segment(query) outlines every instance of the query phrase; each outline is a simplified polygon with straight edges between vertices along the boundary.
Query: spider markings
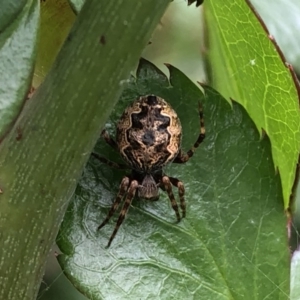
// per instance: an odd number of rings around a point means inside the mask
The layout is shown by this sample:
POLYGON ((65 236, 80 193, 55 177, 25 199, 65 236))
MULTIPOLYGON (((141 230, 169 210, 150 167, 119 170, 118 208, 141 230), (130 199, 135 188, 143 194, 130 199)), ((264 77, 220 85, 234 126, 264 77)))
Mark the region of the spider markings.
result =
POLYGON ((176 113, 166 101, 161 98, 154 96, 149 96, 140 98, 129 106, 122 115, 117 127, 117 134, 116 136, 118 148, 123 158, 133 169, 143 173, 152 173, 161 168, 173 160, 176 156, 180 147, 182 131, 180 121, 176 113))
POLYGON ((95 153, 91 154, 102 162, 119 169, 131 169, 131 174, 124 176, 121 182, 117 196, 104 221, 99 225, 98 230, 105 226, 118 208, 124 197, 125 199, 123 205, 113 232, 106 247, 110 246, 115 236, 127 213, 133 198, 137 195, 137 197, 152 201, 159 200, 159 188, 167 192, 170 201, 178 222, 186 215, 185 191, 183 183, 176 178, 170 177, 164 174, 163 167, 170 163, 185 163, 192 157, 197 147, 201 144, 205 137, 205 129, 202 108, 199 103, 200 132, 197 140, 191 149, 186 153, 181 150, 181 142, 182 130, 179 118, 171 106, 163 99, 154 95, 148 95, 139 98, 126 108, 117 125, 116 140, 115 142, 104 129, 101 135, 110 146, 119 151, 127 165, 111 162, 95 153), (178 188, 178 192, 182 217, 180 215, 179 208, 172 190, 172 185, 178 188))

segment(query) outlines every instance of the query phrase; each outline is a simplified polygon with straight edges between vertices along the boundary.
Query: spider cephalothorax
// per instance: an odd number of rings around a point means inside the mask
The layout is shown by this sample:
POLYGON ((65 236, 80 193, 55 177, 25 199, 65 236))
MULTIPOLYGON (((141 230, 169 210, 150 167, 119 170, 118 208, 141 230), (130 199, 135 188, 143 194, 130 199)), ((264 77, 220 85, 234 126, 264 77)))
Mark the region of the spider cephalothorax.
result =
POLYGON ((205 131, 201 106, 199 106, 200 126, 200 133, 197 140, 192 149, 185 153, 181 150, 181 142, 182 130, 180 121, 176 113, 170 105, 163 99, 154 95, 148 95, 139 98, 126 108, 117 125, 116 142, 111 138, 105 130, 101 133, 108 144, 120 152, 127 165, 117 164, 109 161, 95 153, 92 155, 111 166, 123 169, 131 169, 131 173, 123 178, 116 198, 107 216, 98 229, 102 228, 109 220, 117 209, 123 198, 125 198, 117 223, 108 243, 110 245, 124 219, 133 198, 136 195, 140 198, 153 201, 159 199, 159 187, 167 192, 178 221, 181 219, 177 202, 172 191, 172 185, 178 188, 179 199, 183 218, 186 213, 186 208, 184 196, 184 186, 182 182, 175 178, 166 176, 163 171, 163 167, 170 163, 186 163, 205 137, 205 131))

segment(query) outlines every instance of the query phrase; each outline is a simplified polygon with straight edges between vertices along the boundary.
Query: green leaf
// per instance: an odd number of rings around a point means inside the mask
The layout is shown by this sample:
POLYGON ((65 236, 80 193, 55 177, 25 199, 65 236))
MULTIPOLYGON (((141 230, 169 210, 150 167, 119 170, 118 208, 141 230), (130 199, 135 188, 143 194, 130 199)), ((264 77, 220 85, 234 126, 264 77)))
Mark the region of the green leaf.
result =
MULTIPOLYGON (((204 87, 206 97, 184 74, 168 64, 170 72, 170 83, 167 77, 147 61, 142 60, 138 69, 137 79, 132 78, 127 85, 118 104, 106 126, 109 132, 114 133, 114 125, 125 107, 139 95, 153 93, 168 100, 179 114, 183 127, 183 149, 188 150, 197 138, 199 131, 199 122, 197 110, 199 99, 203 104, 207 136, 190 161, 183 165, 170 165, 165 170, 166 174, 181 179, 186 187, 187 217, 177 224, 174 212, 165 193, 161 192, 160 200, 156 202, 134 200, 127 216, 110 248, 105 247, 115 225, 116 215, 98 232, 97 227, 105 217, 116 195, 122 177, 126 172, 112 169, 92 157, 87 165, 61 227, 57 242, 62 252, 58 259, 66 275, 79 290, 91 299, 185 299, 189 297, 195 299, 287 299, 289 287, 289 252, 286 233, 286 219, 283 213, 282 193, 279 176, 275 174, 271 157, 270 142, 266 136, 261 141, 255 126, 243 108, 234 102, 231 107, 224 98, 210 88, 204 87)), ((120 161, 119 155, 100 139, 95 151, 111 160, 120 161)))
POLYGON ((0 70, 0 92, 1 96, 0 101, 0 138, 6 132, 19 113, 24 102, 30 85, 34 64, 36 43, 39 21, 39 5, 37 1, 18 2, 6 1, 6 3, 0 4, 1 9, 0 16, 0 70))
POLYGON ((83 0, 68 0, 70 4, 70 5, 74 11, 75 12, 78 14, 80 11, 85 1, 83 0))
POLYGON ((55 59, 75 20, 75 15, 70 6, 67 0, 58 0, 54 1, 41 1, 41 13, 40 32, 39 36, 37 56, 34 73, 33 84, 34 87, 38 87, 43 81, 46 75, 49 71, 55 59))
POLYGON ((13 23, 20 13, 28 1, 27 0, 17 1, 8 1, 2 0, 0 3, 1 10, 0 13, 0 32, 3 32, 7 26, 8 27, 11 23, 13 23))
POLYGON ((278 44, 282 50, 288 62, 291 63, 297 72, 300 73, 300 48, 298 42, 300 39, 300 21, 299 17, 300 11, 300 6, 298 0, 293 0, 287 1, 283 0, 275 1, 269 1, 253 0, 251 1, 263 19, 267 26, 271 34, 275 37, 278 44))
POLYGON ((300 146, 300 124, 299 103, 296 85, 293 81, 292 74, 281 59, 275 48, 274 44, 268 39, 267 34, 245 1, 227 1, 206 1, 206 16, 209 29, 210 45, 210 59, 213 80, 215 88, 227 98, 231 97, 244 106, 259 130, 264 129, 270 138, 274 163, 279 170, 283 187, 284 207, 288 207, 291 190, 295 176, 295 172, 300 146))
POLYGON ((292 300, 296 300, 300 299, 300 287, 299 283, 300 277, 300 253, 298 248, 293 254, 291 262, 291 292, 290 299, 292 300))

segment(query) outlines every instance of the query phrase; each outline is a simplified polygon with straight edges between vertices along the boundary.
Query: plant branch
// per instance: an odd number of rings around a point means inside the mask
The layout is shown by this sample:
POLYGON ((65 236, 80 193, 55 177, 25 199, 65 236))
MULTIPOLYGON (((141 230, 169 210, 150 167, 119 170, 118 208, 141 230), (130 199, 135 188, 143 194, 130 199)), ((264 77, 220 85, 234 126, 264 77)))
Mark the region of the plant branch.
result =
POLYGON ((123 82, 128 78, 150 36, 163 14, 168 4, 168 0, 120 1, 109 1, 89 0, 83 7, 53 67, 42 85, 28 102, 15 125, 0 147, 0 183, 3 193, 0 198, 1 207, 0 216, 1 239, 0 262, 1 277, 0 284, 0 299, 35 299, 44 270, 46 259, 53 244, 70 198, 101 129, 121 94, 123 82))

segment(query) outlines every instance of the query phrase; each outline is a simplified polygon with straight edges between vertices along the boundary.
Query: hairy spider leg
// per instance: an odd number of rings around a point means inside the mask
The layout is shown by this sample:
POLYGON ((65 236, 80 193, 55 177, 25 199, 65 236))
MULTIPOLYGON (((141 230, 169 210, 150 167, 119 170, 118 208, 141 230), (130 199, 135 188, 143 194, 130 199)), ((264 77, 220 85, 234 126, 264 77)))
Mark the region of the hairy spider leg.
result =
POLYGON ((137 180, 133 180, 130 184, 130 185, 127 192, 126 198, 124 202, 123 206, 118 219, 116 225, 112 234, 107 245, 109 248, 122 223, 123 222, 127 212, 128 212, 129 208, 133 198, 134 198, 136 191, 139 185, 137 180))
POLYGON ((113 148, 118 151, 118 147, 117 144, 114 139, 110 137, 109 133, 104 129, 103 131, 102 129, 101 136, 102 137, 103 137, 107 144, 108 144, 113 148))
MULTIPOLYGON (((94 152, 92 152, 92 156, 93 156, 97 159, 103 163, 104 163, 111 167, 118 169, 129 169, 129 166, 125 165, 127 164, 116 163, 109 160, 104 157, 101 156, 94 152)), ((118 151, 118 148, 116 143, 110 136, 108 132, 104 129, 101 133, 101 137, 103 137, 107 144, 111 146, 113 148, 118 151)))
POLYGON ((97 159, 101 162, 106 164, 111 167, 118 169, 130 169, 128 168, 130 167, 125 164, 117 163, 109 160, 104 157, 103 157, 98 154, 94 152, 93 151, 91 155, 97 159))
POLYGON ((102 223, 98 226, 97 230, 99 230, 108 223, 108 222, 118 208, 120 203, 121 203, 122 199, 127 191, 130 183, 130 179, 126 176, 122 179, 119 189, 119 191, 114 202, 109 211, 106 217, 102 223))
POLYGON ((163 186, 167 193, 173 209, 175 211, 178 223, 181 219, 181 217, 180 217, 178 205, 175 199, 174 195, 172 191, 172 185, 170 180, 168 176, 163 176, 161 180, 162 180, 162 182, 163 186))
POLYGON ((180 201, 180 205, 182 212, 182 217, 183 219, 186 215, 186 204, 184 196, 185 192, 185 190, 183 182, 177 179, 178 178, 169 177, 170 181, 171 182, 173 186, 177 187, 180 201))
POLYGON ((191 149, 185 153, 181 150, 179 152, 175 159, 174 158, 173 163, 184 163, 188 161, 193 155, 195 151, 203 141, 205 137, 205 130, 203 113, 203 109, 201 104, 199 102, 199 106, 198 111, 199 111, 200 127, 200 132, 197 141, 196 141, 191 149))

